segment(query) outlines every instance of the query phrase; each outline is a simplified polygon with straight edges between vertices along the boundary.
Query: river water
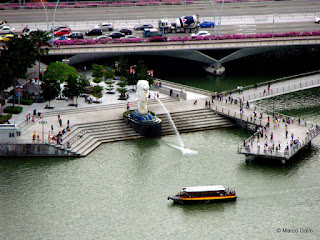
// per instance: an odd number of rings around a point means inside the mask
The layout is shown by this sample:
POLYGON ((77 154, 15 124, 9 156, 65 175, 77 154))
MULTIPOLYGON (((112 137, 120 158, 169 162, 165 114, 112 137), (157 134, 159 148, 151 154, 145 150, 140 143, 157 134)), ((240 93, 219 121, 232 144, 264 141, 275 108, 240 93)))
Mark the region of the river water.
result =
MULTIPOLYGON (((256 161, 245 163, 243 155, 237 155, 237 146, 252 134, 240 129, 229 129, 181 134, 185 147, 197 151, 197 154, 184 154, 169 145, 177 140, 172 136, 164 137, 160 139, 152 139, 105 144, 85 158, 2 158, 0 162, 0 205, 1 210, 0 239, 164 239, 320 239, 320 174, 320 137, 315 138, 311 148, 302 152, 286 165, 273 162, 262 162, 256 161), (180 191, 182 187, 219 184, 236 189, 238 197, 236 202, 182 206, 173 204, 167 197, 180 191)), ((282 96, 272 100, 276 110, 302 117, 319 124, 320 120, 320 88, 282 96)), ((257 103, 262 106, 270 106, 270 99, 257 103)), ((253 75, 243 87, 256 80, 253 75)), ((213 83, 218 84, 221 79, 212 79, 213 83)))

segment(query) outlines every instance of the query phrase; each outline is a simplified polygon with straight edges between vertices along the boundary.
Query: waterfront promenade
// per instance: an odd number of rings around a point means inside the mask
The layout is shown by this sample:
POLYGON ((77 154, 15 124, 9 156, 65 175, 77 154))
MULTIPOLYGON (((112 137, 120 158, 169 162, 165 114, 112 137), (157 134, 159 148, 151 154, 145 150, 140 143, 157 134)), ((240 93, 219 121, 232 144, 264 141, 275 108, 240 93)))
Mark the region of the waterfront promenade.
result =
MULTIPOLYGON (((277 115, 278 119, 276 124, 272 113, 264 109, 257 109, 251 102, 258 99, 270 97, 284 93, 315 87, 320 87, 320 73, 315 73, 307 76, 296 76, 285 80, 283 79, 262 84, 255 86, 243 88, 243 92, 233 90, 231 95, 225 95, 220 99, 216 96, 212 103, 212 93, 208 91, 203 90, 172 83, 162 80, 162 92, 157 88, 152 89, 152 93, 157 93, 169 112, 176 112, 191 111, 206 108, 210 108, 220 114, 235 120, 239 125, 254 126, 267 126, 269 116, 269 127, 265 128, 262 135, 258 137, 257 133, 239 145, 238 153, 246 154, 247 158, 251 156, 258 156, 274 158, 286 161, 320 133, 315 124, 308 123, 304 120, 293 119, 293 124, 291 117, 281 115, 277 115), (164 89, 173 89, 173 94, 178 94, 182 91, 186 93, 186 99, 174 99, 174 98, 162 93, 164 89), (283 119, 289 120, 290 123, 284 124, 283 119), (204 103, 210 101, 210 107, 204 103), (193 104, 196 99, 198 104, 193 104), (240 106, 240 99, 243 104, 240 106), (291 140, 295 141, 294 146, 291 140), (288 132, 286 138, 286 129, 288 132), (249 107, 246 106, 248 101, 249 107)), ((73 131, 73 126, 81 124, 93 124, 97 122, 119 119, 122 119, 122 114, 126 109, 127 102, 130 102, 133 109, 136 105, 137 98, 135 93, 130 93, 130 97, 128 101, 124 101, 117 100, 117 94, 113 95, 109 95, 105 94, 101 104, 94 104, 88 105, 81 97, 78 101, 78 107, 69 106, 70 101, 60 100, 55 100, 50 104, 56 107, 51 110, 45 109, 46 103, 33 105, 25 108, 23 114, 15 115, 10 122, 17 124, 22 132, 21 137, 17 137, 17 143, 22 144, 39 143, 52 144, 49 137, 57 134, 67 128, 67 123, 69 120, 71 132, 73 131), (41 118, 35 116, 34 121, 25 121, 26 115, 30 113, 35 109, 43 114, 41 118), (33 142, 32 137, 35 134, 40 137, 33 142), (62 120, 62 126, 60 126, 58 119, 58 114, 62 120), (38 123, 42 121, 45 121, 45 126, 38 123)), ((164 114, 165 110, 157 102, 152 96, 148 102, 148 109, 158 114, 164 114)))

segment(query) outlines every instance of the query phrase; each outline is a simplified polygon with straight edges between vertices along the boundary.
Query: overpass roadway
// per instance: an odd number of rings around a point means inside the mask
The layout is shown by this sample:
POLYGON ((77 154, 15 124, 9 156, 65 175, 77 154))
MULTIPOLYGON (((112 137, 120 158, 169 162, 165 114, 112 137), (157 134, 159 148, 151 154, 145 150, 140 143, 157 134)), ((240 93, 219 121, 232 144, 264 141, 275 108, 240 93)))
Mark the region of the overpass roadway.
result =
POLYGON ((217 70, 221 69, 221 65, 229 61, 255 54, 266 52, 283 48, 287 48, 301 46, 320 46, 320 36, 314 36, 310 37, 295 37, 283 38, 261 39, 248 39, 226 40, 210 40, 179 42, 163 42, 133 43, 84 45, 73 45, 56 47, 49 50, 49 55, 54 55, 73 56, 69 58, 69 64, 71 65, 95 59, 109 57, 124 55, 157 55, 173 57, 197 61, 203 64, 208 72, 218 74, 217 70), (220 49, 236 49, 233 53, 220 59, 215 59, 198 51, 203 50, 218 50, 220 49))
MULTIPOLYGON (((320 27, 314 23, 314 19, 319 13, 320 5, 320 1, 316 0, 306 0, 304 1, 293 0, 289 1, 277 1, 224 3, 221 19, 221 34, 257 33, 299 31, 309 31, 316 30, 320 27)), ((72 9, 68 9, 58 8, 55 15, 55 26, 65 24, 70 26, 73 31, 85 31, 101 22, 110 22, 114 24, 115 29, 122 28, 131 28, 140 23, 150 23, 156 26, 159 19, 166 18, 171 22, 176 18, 185 15, 198 14, 201 19, 213 19, 213 10, 210 1, 196 1, 196 3, 191 5, 161 6, 111 7, 72 9)), ((48 24, 51 29, 54 13, 54 9, 47 9, 48 23, 46 21, 45 11, 42 9, 22 9, 20 10, 11 10, 1 11, 1 17, 9 22, 8 23, 20 31, 27 25, 32 29, 47 29, 48 24)), ((214 4, 216 23, 220 14, 220 10, 221 4, 214 4)))

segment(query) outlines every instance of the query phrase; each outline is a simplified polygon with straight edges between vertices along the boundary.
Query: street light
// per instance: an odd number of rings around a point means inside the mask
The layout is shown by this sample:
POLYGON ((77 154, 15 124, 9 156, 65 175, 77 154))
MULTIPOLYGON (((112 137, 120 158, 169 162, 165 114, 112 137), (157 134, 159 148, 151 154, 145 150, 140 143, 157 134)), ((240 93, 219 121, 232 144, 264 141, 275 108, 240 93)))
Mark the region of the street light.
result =
POLYGON ((273 38, 274 28, 275 16, 278 15, 279 16, 276 12, 273 16, 272 29, 272 36, 273 38))
POLYGON ((49 31, 49 26, 48 17, 47 10, 42 0, 40 0, 43 6, 46 16, 47 27, 47 31, 49 31))
POLYGON ((60 0, 58 0, 55 7, 54 12, 52 26, 52 34, 54 30, 55 17, 56 11, 56 10, 60 0))
POLYGON ((221 5, 220 14, 219 23, 218 32, 218 36, 220 36, 220 32, 221 20, 222 12, 224 1, 225 0, 223 0, 221 5))
MULTIPOLYGON (((215 17, 214 4, 212 0, 210 0, 212 6, 213 12, 213 18, 215 24, 215 17)), ((216 35, 216 30, 214 26, 214 35, 216 35)))

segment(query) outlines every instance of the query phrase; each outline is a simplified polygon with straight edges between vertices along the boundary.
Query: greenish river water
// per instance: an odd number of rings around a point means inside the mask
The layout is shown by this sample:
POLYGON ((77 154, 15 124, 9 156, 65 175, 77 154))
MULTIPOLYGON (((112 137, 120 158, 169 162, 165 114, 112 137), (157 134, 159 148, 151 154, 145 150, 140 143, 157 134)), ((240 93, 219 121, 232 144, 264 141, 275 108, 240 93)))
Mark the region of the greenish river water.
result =
MULTIPOLYGON (((245 163, 244 156, 236 154, 238 145, 251 134, 245 131, 236 128, 184 134, 180 135, 186 147, 199 152, 194 155, 184 155, 178 150, 170 146, 176 139, 172 136, 156 139, 122 142, 103 145, 85 158, 1 158, 0 163, 0 201, 1 221, 0 239, 163 239, 320 239, 320 163, 320 136, 313 140, 311 149, 301 152, 287 165, 256 161, 245 163), (167 197, 180 191, 182 187, 219 184, 236 189, 238 197, 237 202, 195 205, 174 205, 167 197)), ((301 116, 316 123, 320 124, 319 88, 276 98, 273 103, 276 109, 297 116, 301 116)), ((270 106, 270 100, 258 102, 263 106, 270 106)))

